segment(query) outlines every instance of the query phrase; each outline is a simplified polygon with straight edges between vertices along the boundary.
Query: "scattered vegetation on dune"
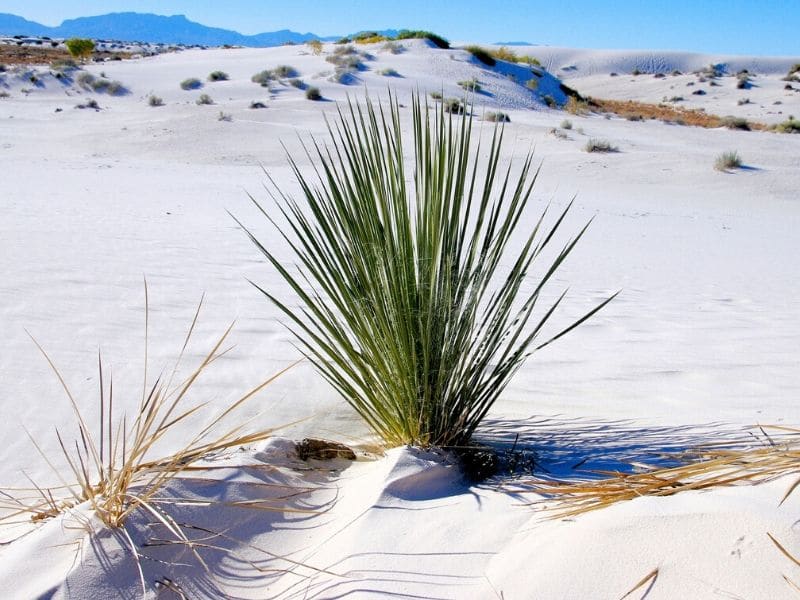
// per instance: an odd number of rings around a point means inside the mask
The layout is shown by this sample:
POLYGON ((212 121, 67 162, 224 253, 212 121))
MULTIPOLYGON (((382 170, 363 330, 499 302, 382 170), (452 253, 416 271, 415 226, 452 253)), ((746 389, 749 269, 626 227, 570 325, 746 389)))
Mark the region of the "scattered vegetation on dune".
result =
POLYGON ((620 151, 618 148, 605 139, 591 138, 584 147, 584 151, 591 153, 595 152, 604 153, 612 153, 620 151))
POLYGON ((494 112, 490 111, 484 114, 484 120, 491 122, 499 122, 503 123, 510 122, 511 120, 508 114, 503 112, 494 112))
POLYGON ((449 49, 450 47, 448 40, 441 36, 432 32, 423 30, 400 30, 394 40, 415 39, 426 39, 432 42, 436 46, 441 49, 449 49))
POLYGON ((773 128, 776 131, 780 133, 800 133, 800 120, 795 119, 792 115, 787 120, 781 123, 774 125, 773 128))
POLYGON ((469 80, 461 81, 457 82, 457 85, 468 92, 477 93, 483 91, 479 82, 476 78, 473 78, 469 80))
POLYGON ((208 81, 212 82, 216 82, 225 81, 229 80, 229 76, 227 72, 217 70, 212 72, 208 76, 208 81))
POLYGON ((201 88, 203 84, 201 80, 193 77, 194 78, 188 78, 184 80, 180 83, 181 90, 193 90, 201 88))
POLYGON ((163 99, 161 97, 154 95, 151 94, 148 98, 148 102, 149 106, 154 107, 159 107, 164 105, 163 99))
POLYGON ((322 41, 315 39, 314 40, 310 40, 305 43, 310 49, 315 56, 319 56, 322 52, 323 46, 322 41))
POLYGON ((464 46, 463 49, 471 54, 476 59, 483 64, 487 66, 492 67, 496 65, 496 61, 489 50, 480 46, 474 45, 464 46))
POLYGON ((212 105, 215 103, 214 102, 210 95, 204 93, 200 95, 196 101, 196 104, 201 105, 212 105))
POLYGON ((573 126, 572 122, 568 119, 564 119, 560 124, 560 128, 566 130, 571 130, 573 126))
POLYGON ((443 100, 441 104, 444 112, 452 114, 464 114, 466 111, 466 107, 462 100, 457 98, 449 98, 443 100))
POLYGON ((318 87, 307 87, 305 94, 305 96, 308 100, 317 101, 322 100, 322 95, 318 87))
POLYGON ((277 225, 298 261, 297 271, 248 231, 248 235, 300 300, 287 303, 266 290, 261 290, 287 317, 306 356, 373 430, 389 444, 464 446, 527 356, 570 331, 606 305, 610 298, 545 342, 536 339, 564 297, 563 293, 551 306, 539 308, 540 294, 583 234, 583 230, 560 251, 549 244, 557 238, 569 208, 546 228, 544 214, 535 222, 524 216, 536 177, 531 155, 500 176, 503 130, 498 124, 485 148, 472 143, 472 117, 451 118, 441 104, 431 112, 417 95, 411 102, 414 160, 406 165, 400 103, 391 95, 388 109, 349 103, 329 127, 333 147, 311 146, 316 166, 307 172, 289 158, 303 195, 294 200, 273 185, 271 191, 284 217, 277 225), (513 252, 509 244, 522 232, 524 239, 513 252), (531 280, 535 263, 539 278, 531 280))
POLYGON ((736 151, 729 151, 721 154, 716 158, 714 165, 716 170, 726 172, 730 170, 737 169, 743 165, 740 157, 736 151))
POLYGON ((380 70, 378 73, 383 76, 390 77, 400 77, 400 73, 395 69, 393 68, 387 68, 380 70))
POLYGON ((72 57, 85 61, 90 58, 95 49, 95 44, 93 40, 84 38, 69 38, 64 43, 67 50, 72 57))
POLYGON ((405 49, 403 45, 398 43, 394 41, 387 41, 380 49, 385 52, 389 52, 394 55, 401 54, 405 49))
POLYGON ((263 87, 268 87, 270 82, 274 80, 275 76, 271 70, 265 70, 255 74, 251 77, 251 81, 260 85, 263 87))
POLYGON ((390 38, 373 31, 369 31, 367 32, 363 32, 353 36, 352 41, 358 44, 371 44, 388 41, 390 38))
POLYGON ((531 66, 542 67, 541 62, 535 57, 528 55, 519 55, 512 50, 502 45, 499 49, 489 50, 490 55, 495 59, 515 63, 523 63, 531 66))

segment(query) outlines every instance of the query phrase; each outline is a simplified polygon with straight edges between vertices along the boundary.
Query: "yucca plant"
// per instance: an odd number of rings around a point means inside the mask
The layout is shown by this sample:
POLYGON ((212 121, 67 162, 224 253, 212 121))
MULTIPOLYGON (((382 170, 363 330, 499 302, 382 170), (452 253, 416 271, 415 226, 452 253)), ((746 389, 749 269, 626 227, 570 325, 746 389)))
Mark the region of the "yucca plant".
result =
POLYGON ((464 445, 527 356, 587 319, 605 305, 606 301, 544 343, 535 342, 563 298, 563 294, 530 325, 542 290, 581 237, 583 230, 552 257, 536 281, 529 274, 535 260, 551 245, 567 211, 546 229, 543 215, 533 223, 523 217, 536 177, 529 154, 512 177, 512 167, 500 172, 503 126, 495 126, 486 158, 480 139, 473 145, 471 117, 446 114, 440 105, 431 112, 417 95, 412 100, 413 182, 407 171, 399 101, 390 95, 388 108, 350 103, 328 127, 333 142, 327 146, 315 142, 305 149, 310 161, 318 163, 311 177, 289 156, 289 162, 304 194, 298 202, 272 184, 270 190, 285 220, 281 224, 259 206, 263 214, 275 224, 299 261, 296 272, 248 232, 252 240, 299 298, 300 308, 262 288, 258 288, 287 316, 307 358, 386 443, 450 446, 464 445), (512 258, 507 249, 510 240, 524 228, 525 240, 512 258))

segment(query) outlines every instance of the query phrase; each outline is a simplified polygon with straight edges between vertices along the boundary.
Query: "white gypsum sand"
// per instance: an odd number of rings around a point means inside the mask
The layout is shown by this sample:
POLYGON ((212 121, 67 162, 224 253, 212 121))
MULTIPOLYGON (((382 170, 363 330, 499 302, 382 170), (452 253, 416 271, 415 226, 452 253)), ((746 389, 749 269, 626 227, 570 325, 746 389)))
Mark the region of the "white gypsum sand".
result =
MULTIPOLYGON (((529 70, 518 64, 487 69, 462 50, 435 50, 423 41, 406 41, 404 53, 381 52, 381 44, 355 47, 373 56, 349 86, 331 81, 330 44, 316 57, 306 46, 185 52, 86 67, 126 85, 129 95, 93 94, 45 75, 37 88, 6 72, 0 108, 0 273, 0 367, 4 383, 0 483, 29 486, 23 470, 39 483, 55 483, 21 427, 26 427, 51 456, 60 453, 53 426, 70 436, 70 404, 24 329, 45 346, 89 416, 97 410, 97 345, 113 372, 117 410, 132 412, 141 398, 144 328, 143 275, 150 286, 150 375, 175 358, 198 299, 205 292, 205 307, 187 359, 196 359, 235 317, 234 346, 194 388, 217 409, 299 357, 276 311, 246 279, 287 296, 287 290, 225 211, 231 211, 288 260, 292 255, 248 200, 247 191, 264 202, 262 165, 281 186, 296 193, 281 143, 306 166, 298 136, 326 139, 323 115, 333 116, 338 101, 385 98, 389 85, 406 104, 415 89, 461 98, 460 81, 479 80, 476 110, 507 112, 506 153, 521 156, 533 145, 543 164, 530 218, 549 203, 557 210, 578 195, 567 228, 575 232, 591 216, 594 221, 549 292, 571 288, 554 330, 620 288, 622 294, 592 320, 528 360, 491 413, 483 435, 535 449, 538 466, 569 476, 571 464, 600 469, 728 436, 753 423, 798 424, 800 280, 796 268, 800 136, 686 127, 548 110, 540 99, 547 94, 564 101, 556 80, 545 75, 535 93, 523 85, 529 70), (279 65, 291 65, 306 84, 320 88, 323 102, 307 101, 304 90, 279 82, 260 88, 250 77, 279 65), (728 174, 713 169, 716 156, 735 149, 746 167, 728 174), (582 151, 589 138, 606 139, 621 151, 603 155, 582 151), (564 140, 547 133, 566 117, 573 123, 564 140), (205 83, 199 90, 182 90, 179 83, 194 76, 205 83), (228 72, 229 81, 207 82, 209 72, 228 72), (95 98, 101 111, 73 106, 95 98), (149 106, 151 94, 162 98, 165 106, 149 106), (195 104, 204 92, 215 105, 195 104), (390 67, 401 77, 379 75, 390 67)), ((145 549, 141 565, 150 595, 169 593, 166 578, 190 597, 306 598, 407 596, 453 598, 620 598, 656 567, 660 570, 648 598, 793 597, 799 570, 766 535, 770 532, 793 556, 800 556, 796 525, 797 493, 777 507, 792 480, 627 502, 566 521, 546 521, 529 499, 487 486, 471 487, 441 457, 399 448, 376 460, 335 464, 336 472, 298 471, 285 442, 275 441, 257 450, 217 457, 216 484, 190 479, 171 482, 174 493, 218 501, 211 509, 173 508, 199 537, 228 532, 211 542, 232 552, 204 549, 213 577, 183 548, 145 549), (312 489, 283 503, 296 514, 231 507, 230 503, 283 495, 262 483, 312 489)), ((785 91, 782 79, 793 60, 664 53, 592 51, 531 47, 514 50, 534 57, 584 95, 655 102, 681 94, 682 105, 774 124, 800 112, 800 92, 785 91), (757 86, 739 91, 735 77, 720 77, 718 88, 699 83, 691 71, 724 61, 732 72, 748 68, 757 86)), ((142 590, 132 553, 112 534, 87 535, 92 517, 79 511, 52 521, 0 551, 2 597, 138 597, 142 590)), ((267 388, 264 403, 244 410, 259 428, 309 418, 281 435, 329 437, 351 444, 370 441, 369 432, 308 364, 298 365, 267 388)), ((159 535, 142 520, 129 524, 138 543, 159 535)))

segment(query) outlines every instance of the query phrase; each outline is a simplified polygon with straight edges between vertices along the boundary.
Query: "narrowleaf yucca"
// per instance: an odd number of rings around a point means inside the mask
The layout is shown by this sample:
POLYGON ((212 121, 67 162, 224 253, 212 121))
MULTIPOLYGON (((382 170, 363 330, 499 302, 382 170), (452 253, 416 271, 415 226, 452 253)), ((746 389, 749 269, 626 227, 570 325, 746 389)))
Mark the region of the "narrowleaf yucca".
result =
POLYGON ((299 298, 300 308, 293 307, 269 291, 261 290, 288 318, 305 354, 344 398, 387 443, 454 446, 466 443, 528 354, 575 327, 605 305, 608 300, 543 344, 534 342, 564 296, 532 319, 543 286, 551 279, 584 231, 556 252, 535 282, 529 274, 534 261, 552 242, 567 210, 547 229, 542 216, 534 222, 522 218, 536 177, 529 154, 516 173, 500 168, 503 127, 494 127, 486 157, 479 141, 472 143, 472 117, 447 115, 440 107, 431 112, 416 95, 412 100, 413 180, 407 176, 399 101, 390 95, 388 108, 350 103, 328 127, 333 144, 314 143, 305 150, 315 167, 311 177, 290 157, 289 162, 304 194, 298 202, 272 184, 271 192, 285 221, 281 224, 260 207, 262 212, 279 229, 299 261, 295 272, 248 232, 251 238, 299 298), (524 227, 522 246, 511 257, 507 243, 524 227))

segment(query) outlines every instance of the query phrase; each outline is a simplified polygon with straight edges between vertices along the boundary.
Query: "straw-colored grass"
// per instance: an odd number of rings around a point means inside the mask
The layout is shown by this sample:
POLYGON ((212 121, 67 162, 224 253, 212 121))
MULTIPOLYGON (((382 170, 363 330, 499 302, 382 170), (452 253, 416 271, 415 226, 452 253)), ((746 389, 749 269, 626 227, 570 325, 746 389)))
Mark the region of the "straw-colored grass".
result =
POLYGON ((222 426, 236 412, 285 370, 259 384, 219 413, 194 434, 183 430, 177 438, 179 426, 191 417, 200 415, 208 402, 190 401, 192 387, 211 364, 228 351, 222 348, 233 326, 226 330, 194 370, 179 382, 175 380, 198 319, 201 300, 174 366, 160 375, 153 384, 148 382, 146 349, 143 391, 136 415, 129 419, 126 414, 115 414, 114 389, 110 375, 106 373, 99 357, 99 421, 96 429, 89 426, 76 398, 52 360, 39 343, 34 341, 55 374, 67 396, 77 423, 79 437, 70 443, 58 428, 56 434, 67 470, 57 468, 55 457, 47 456, 31 436, 34 445, 60 482, 60 486, 49 488, 34 484, 31 490, 4 490, 3 495, 6 499, 0 506, 7 512, 0 522, 11 522, 27 514, 34 522, 54 516, 86 502, 104 524, 113 528, 121 527, 134 511, 143 509, 180 538, 179 527, 154 506, 157 493, 173 478, 190 468, 191 463, 210 453, 250 444, 270 437, 274 429, 246 430, 246 423, 222 426), (180 444, 179 449, 169 454, 160 454, 153 450, 169 437, 180 444))
MULTIPOLYGON (((591 471, 593 478, 580 481, 565 481, 550 479, 538 479, 527 482, 525 487, 527 491, 543 495, 553 516, 557 518, 569 517, 608 507, 620 502, 644 496, 670 496, 681 492, 742 484, 757 484, 790 474, 800 474, 800 429, 778 426, 762 429, 761 445, 755 447, 742 447, 742 442, 728 442, 716 445, 712 444, 672 457, 685 463, 675 467, 649 470, 643 472, 625 473, 614 471, 591 471), (766 429, 776 430, 772 435, 766 433, 766 429)), ((800 485, 800 477, 788 489, 777 504, 782 504, 800 485)))
POLYGON ((527 356, 570 331, 603 307, 607 300, 544 342, 536 341, 565 295, 558 296, 553 305, 539 309, 539 296, 582 235, 585 228, 560 249, 553 249, 568 208, 547 228, 544 215, 532 219, 525 211, 536 177, 531 154, 517 165, 501 166, 503 127, 498 122, 488 140, 472 140, 472 116, 447 114, 442 103, 432 109, 416 94, 411 103, 413 160, 407 165, 400 104, 392 95, 387 106, 348 104, 329 127, 330 146, 314 142, 307 152, 315 167, 306 170, 289 158, 303 194, 300 200, 293 199, 273 183, 271 190, 282 219, 260 210, 278 229, 296 257, 297 271, 249 233, 255 244, 300 300, 288 302, 267 290, 261 290, 286 316, 308 359, 388 445, 464 446, 527 356), (522 240, 516 250, 509 247, 518 232, 522 240))

